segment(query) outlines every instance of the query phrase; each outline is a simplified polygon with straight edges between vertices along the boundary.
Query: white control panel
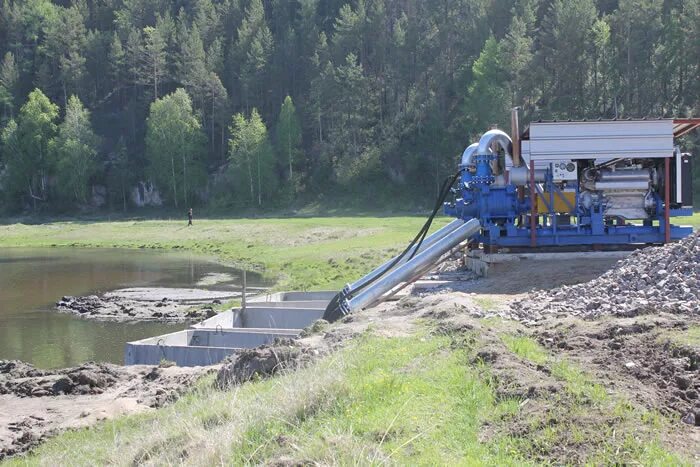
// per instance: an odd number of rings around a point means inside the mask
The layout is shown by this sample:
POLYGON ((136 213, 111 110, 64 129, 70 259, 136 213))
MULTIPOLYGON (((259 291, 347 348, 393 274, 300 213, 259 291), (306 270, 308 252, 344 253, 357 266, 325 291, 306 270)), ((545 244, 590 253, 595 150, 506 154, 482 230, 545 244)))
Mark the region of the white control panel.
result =
POLYGON ((553 178, 554 181, 573 181, 577 180, 577 166, 576 162, 569 160, 562 160, 558 161, 555 161, 551 163, 553 178))

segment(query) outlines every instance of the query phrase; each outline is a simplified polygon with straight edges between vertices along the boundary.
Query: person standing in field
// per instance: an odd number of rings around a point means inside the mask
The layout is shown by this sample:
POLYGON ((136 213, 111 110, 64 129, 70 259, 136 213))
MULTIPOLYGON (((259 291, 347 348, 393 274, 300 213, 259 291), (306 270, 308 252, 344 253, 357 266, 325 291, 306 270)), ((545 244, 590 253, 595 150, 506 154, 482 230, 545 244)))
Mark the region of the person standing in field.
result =
POLYGON ((188 227, 193 225, 193 211, 191 207, 188 211, 188 227))

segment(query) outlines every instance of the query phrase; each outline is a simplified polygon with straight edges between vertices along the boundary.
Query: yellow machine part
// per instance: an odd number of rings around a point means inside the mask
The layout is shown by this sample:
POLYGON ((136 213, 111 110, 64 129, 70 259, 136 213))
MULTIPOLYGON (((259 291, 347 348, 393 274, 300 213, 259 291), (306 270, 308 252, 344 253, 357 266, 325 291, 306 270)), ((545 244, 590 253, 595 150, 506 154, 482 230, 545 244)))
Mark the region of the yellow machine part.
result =
POLYGON ((549 211, 548 206, 553 198, 554 212, 559 213, 571 213, 576 204, 575 196, 575 192, 567 192, 556 192, 552 193, 548 192, 544 192, 544 199, 542 195, 538 194, 537 199, 537 211, 540 213, 544 213, 549 211))

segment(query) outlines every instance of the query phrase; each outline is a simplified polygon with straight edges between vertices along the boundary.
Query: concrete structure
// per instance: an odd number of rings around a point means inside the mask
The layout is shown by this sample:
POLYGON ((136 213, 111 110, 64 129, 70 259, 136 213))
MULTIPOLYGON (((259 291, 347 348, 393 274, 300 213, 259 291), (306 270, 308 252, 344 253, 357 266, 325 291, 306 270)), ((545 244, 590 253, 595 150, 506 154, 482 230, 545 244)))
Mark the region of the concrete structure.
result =
POLYGON ((201 366, 214 364, 241 349, 252 348, 271 343, 275 338, 293 338, 299 335, 299 330, 267 329, 190 329, 128 343, 126 347, 125 358, 125 365, 140 364, 158 365, 162 360, 173 361, 179 366, 201 366))
POLYGON ((332 292, 280 292, 251 298, 245 309, 236 309, 220 313, 186 330, 127 343, 125 351, 125 364, 158 364, 163 360, 173 361, 180 366, 201 366, 215 364, 242 349, 252 348, 271 343, 277 338, 295 338, 300 334, 301 330, 322 317, 329 301, 336 294, 332 292))
POLYGON ((248 305, 245 310, 236 309, 220 313, 215 316, 193 326, 198 329, 260 328, 279 329, 302 329, 321 318, 326 306, 313 308, 290 308, 277 305, 270 307, 268 302, 264 306, 248 305))

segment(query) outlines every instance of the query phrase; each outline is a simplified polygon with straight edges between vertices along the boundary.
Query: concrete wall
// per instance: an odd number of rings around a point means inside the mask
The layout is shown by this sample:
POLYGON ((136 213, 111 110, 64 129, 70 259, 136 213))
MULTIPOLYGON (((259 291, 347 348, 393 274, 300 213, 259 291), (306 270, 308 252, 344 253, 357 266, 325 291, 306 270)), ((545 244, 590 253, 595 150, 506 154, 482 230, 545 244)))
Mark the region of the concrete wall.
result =
POLYGON ((138 364, 157 365, 163 360, 173 361, 179 366, 205 366, 215 364, 220 362, 233 353, 238 349, 232 348, 200 347, 182 346, 168 346, 140 345, 133 343, 127 343, 125 351, 125 365, 131 365, 138 364))
POLYGON ((237 309, 220 313, 213 317, 192 326, 193 329, 208 328, 206 329, 257 328, 302 329, 323 317, 325 308, 285 308, 256 303, 250 306, 244 311, 237 309))
POLYGON ((293 338, 298 336, 299 332, 295 330, 275 330, 271 329, 249 330, 228 330, 222 331, 208 330, 190 330, 189 346, 205 346, 218 347, 241 348, 252 348, 271 343, 275 338, 293 338))
POLYGON ((234 319, 234 327, 252 328, 304 329, 315 321, 323 317, 324 309, 316 308, 286 308, 249 307, 243 311, 238 311, 238 315, 234 319))
POLYGON ((326 291, 306 292, 292 291, 290 292, 279 292, 253 297, 248 300, 250 302, 277 302, 300 301, 323 301, 328 302, 338 293, 334 291, 326 291))
POLYGON ((328 302, 337 292, 281 292, 257 297, 249 301, 246 310, 237 309, 220 313, 213 317, 195 325, 187 330, 132 342, 126 344, 125 357, 125 364, 158 364, 162 360, 174 361, 178 366, 199 366, 215 364, 243 348, 252 348, 270 343, 277 337, 294 338, 303 329, 322 317, 328 302))
POLYGON ((284 302, 276 301, 265 301, 249 302, 247 307, 258 307, 281 308, 308 308, 325 309, 329 302, 325 301, 308 300, 306 301, 288 301, 284 302))
POLYGON ((271 343, 277 338, 293 338, 298 335, 298 331, 292 330, 254 329, 245 330, 241 329, 227 331, 208 329, 191 329, 156 337, 149 338, 134 342, 127 343, 125 349, 125 365, 140 364, 158 365, 162 360, 174 361, 178 366, 205 366, 217 363, 241 349, 248 348, 253 348, 271 343))

